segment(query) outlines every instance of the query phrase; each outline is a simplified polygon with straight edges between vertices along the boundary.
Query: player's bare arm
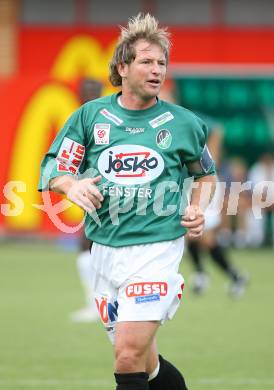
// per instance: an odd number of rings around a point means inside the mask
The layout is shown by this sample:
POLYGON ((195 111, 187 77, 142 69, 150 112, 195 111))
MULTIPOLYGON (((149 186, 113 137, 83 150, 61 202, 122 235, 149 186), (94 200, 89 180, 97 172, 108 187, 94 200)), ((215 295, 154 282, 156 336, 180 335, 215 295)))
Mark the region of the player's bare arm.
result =
POLYGON ((50 181, 50 189, 55 192, 66 195, 68 199, 80 207, 86 212, 91 213, 96 209, 101 208, 102 202, 104 198, 96 185, 101 179, 103 177, 99 176, 92 178, 87 178, 78 180, 73 177, 69 175, 62 176, 56 177, 50 181))
POLYGON ((219 167, 221 158, 222 143, 224 130, 223 129, 221 125, 219 125, 214 127, 210 135, 209 136, 207 143, 208 149, 209 149, 213 159, 214 159, 215 165, 217 167, 219 167))
POLYGON ((208 176, 205 176, 196 180, 196 183, 200 183, 197 187, 193 188, 192 193, 190 204, 186 209, 181 221, 182 226, 188 228, 188 236, 191 238, 197 238, 201 236, 203 232, 204 224, 204 212, 213 196, 215 190, 216 182, 216 178, 213 174, 208 176), (204 197, 202 191, 203 187, 203 183, 207 183, 211 184, 211 192, 210 197, 204 197))

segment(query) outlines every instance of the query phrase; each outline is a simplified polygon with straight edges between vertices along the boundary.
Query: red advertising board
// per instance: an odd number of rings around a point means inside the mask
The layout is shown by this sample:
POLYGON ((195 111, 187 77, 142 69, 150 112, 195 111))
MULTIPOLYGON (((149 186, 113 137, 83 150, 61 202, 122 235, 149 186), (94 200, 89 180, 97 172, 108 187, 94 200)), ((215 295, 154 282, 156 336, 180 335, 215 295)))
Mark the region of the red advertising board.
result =
MULTIPOLYGON (((74 28, 24 27, 18 33, 18 73, 8 80, 0 80, 0 118, 1 142, 0 201, 1 205, 0 225, 9 230, 22 231, 46 231, 57 232, 58 230, 41 209, 43 202, 36 189, 39 175, 39 167, 42 156, 56 133, 71 113, 79 104, 77 89, 79 79, 89 77, 102 81, 104 85, 104 94, 112 93, 113 89, 108 82, 108 65, 118 33, 118 28, 111 27, 78 29, 74 28)), ((171 64, 197 64, 201 67, 206 64, 225 65, 231 64, 258 65, 274 65, 274 29, 193 29, 171 28, 173 44, 171 54, 171 64)), ((73 225, 78 222, 82 214, 74 207, 63 213, 64 220, 73 225)))

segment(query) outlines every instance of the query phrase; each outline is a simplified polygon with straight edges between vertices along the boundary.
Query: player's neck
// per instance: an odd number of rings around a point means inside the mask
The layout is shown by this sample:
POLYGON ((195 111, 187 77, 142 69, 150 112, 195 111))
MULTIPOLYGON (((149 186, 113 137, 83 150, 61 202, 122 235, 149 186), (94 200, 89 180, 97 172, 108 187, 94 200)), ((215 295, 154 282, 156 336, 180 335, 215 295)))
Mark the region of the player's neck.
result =
POLYGON ((138 96, 123 91, 121 95, 120 96, 120 105, 125 108, 131 110, 143 110, 151 107, 157 103, 157 99, 158 98, 154 97, 147 99, 143 99, 138 96))

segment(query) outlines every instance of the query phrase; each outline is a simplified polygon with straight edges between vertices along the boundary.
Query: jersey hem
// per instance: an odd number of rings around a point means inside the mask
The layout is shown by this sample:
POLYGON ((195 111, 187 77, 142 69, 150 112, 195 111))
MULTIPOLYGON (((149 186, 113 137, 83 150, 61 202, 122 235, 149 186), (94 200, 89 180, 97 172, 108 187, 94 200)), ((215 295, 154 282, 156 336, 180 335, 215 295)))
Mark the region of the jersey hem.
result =
POLYGON ((125 243, 127 244, 121 245, 111 245, 104 242, 100 240, 92 239, 94 238, 88 238, 87 236, 87 239, 98 244, 110 247, 118 248, 122 247, 138 245, 150 244, 159 242, 172 241, 184 236, 186 233, 186 231, 178 235, 170 237, 168 237, 165 239, 147 240, 143 240, 139 242, 125 243))

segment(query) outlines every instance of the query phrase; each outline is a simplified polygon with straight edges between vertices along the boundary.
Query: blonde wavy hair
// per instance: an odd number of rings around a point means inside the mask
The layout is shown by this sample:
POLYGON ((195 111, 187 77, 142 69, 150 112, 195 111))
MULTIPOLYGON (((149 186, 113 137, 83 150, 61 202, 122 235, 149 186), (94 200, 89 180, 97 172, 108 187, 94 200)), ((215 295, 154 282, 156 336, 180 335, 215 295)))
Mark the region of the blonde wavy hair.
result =
POLYGON ((110 68, 110 74, 109 79, 113 86, 117 87, 122 85, 122 79, 117 69, 117 65, 126 63, 129 64, 136 58, 135 44, 140 38, 150 43, 157 44, 163 51, 168 64, 171 43, 169 39, 170 34, 167 30, 167 28, 159 28, 159 22, 152 16, 149 13, 145 14, 139 13, 137 16, 129 19, 127 27, 120 27, 121 31, 120 36, 111 61, 109 66, 110 68))

